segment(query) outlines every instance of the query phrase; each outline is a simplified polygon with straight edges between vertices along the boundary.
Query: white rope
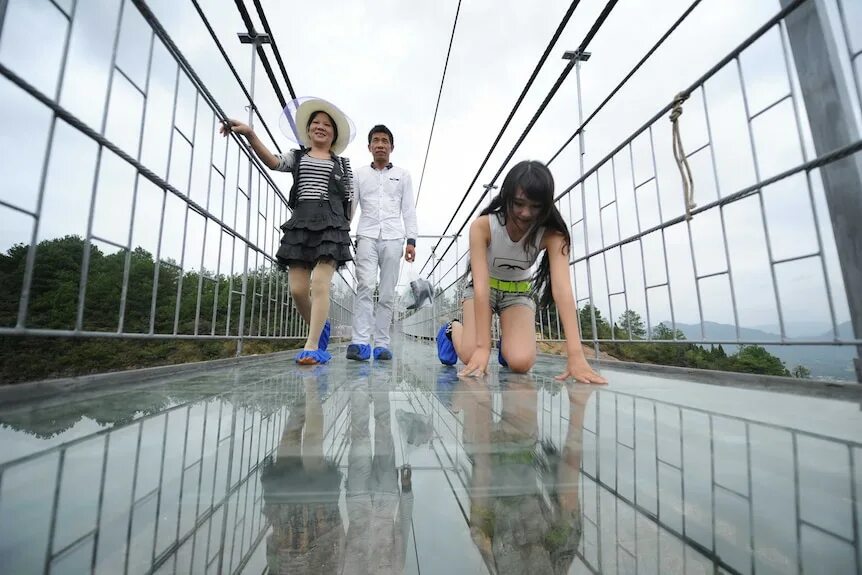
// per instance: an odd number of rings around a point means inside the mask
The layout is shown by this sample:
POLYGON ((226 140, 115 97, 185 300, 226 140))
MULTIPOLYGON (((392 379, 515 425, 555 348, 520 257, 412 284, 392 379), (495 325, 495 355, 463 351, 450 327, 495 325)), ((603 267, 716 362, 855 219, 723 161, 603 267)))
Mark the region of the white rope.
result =
POLYGON ((692 174, 683 147, 679 130, 679 118, 683 112, 682 105, 689 97, 689 93, 681 92, 674 99, 670 119, 672 123, 672 136, 674 157, 680 172, 682 179, 686 221, 691 219, 691 212, 696 206, 693 200, 694 188, 694 184, 692 174))

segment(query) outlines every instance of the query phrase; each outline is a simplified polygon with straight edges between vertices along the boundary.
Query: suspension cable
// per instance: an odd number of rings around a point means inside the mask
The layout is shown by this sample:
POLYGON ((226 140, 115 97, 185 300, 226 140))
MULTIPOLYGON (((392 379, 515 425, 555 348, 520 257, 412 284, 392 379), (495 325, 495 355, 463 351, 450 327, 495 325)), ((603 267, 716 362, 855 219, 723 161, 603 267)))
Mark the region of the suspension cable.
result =
POLYGON ((255 7, 265 31, 270 36, 270 43, 277 63, 282 74, 289 93, 292 99, 297 99, 295 91, 286 70, 284 62, 279 51, 273 34, 269 25, 268 20, 260 2, 260 0, 254 0, 255 7))
MULTIPOLYGON (((276 95, 281 105, 282 109, 286 108, 287 103, 275 77, 274 72, 267 56, 261 44, 256 44, 256 50, 269 80, 276 95)), ((235 0, 235 4, 246 27, 249 34, 255 34, 255 30, 253 22, 242 0, 235 0)))
POLYGON ((703 0, 695 0, 689 7, 642 58, 626 75, 621 81, 606 97, 598 106, 566 141, 554 154, 547 163, 549 166, 575 138, 583 131, 586 126, 609 102, 628 82, 634 75, 682 23, 701 2, 703 0))
MULTIPOLYGON (((574 0, 566 12, 521 92, 512 109, 473 179, 467 188, 459 204, 454 211, 452 216, 441 235, 446 235, 457 214, 479 177, 481 173, 521 104, 553 48, 581 0, 574 0)), ((419 273, 421 274, 431 259, 430 254, 419 273)), ((431 251, 432 255, 442 242, 442 237, 431 251)))
POLYGON ((421 174, 418 188, 415 200, 414 206, 418 206, 419 195, 420 196, 429 154, 441 98, 447 70, 452 48, 455 33, 461 6, 461 0, 458 3, 452 29, 447 53, 434 112, 421 174))
MULTIPOLYGON (((789 0, 788 4, 763 24, 750 36, 720 60, 699 78, 683 91, 687 93, 693 92, 721 70, 727 64, 739 57, 740 53, 759 39, 772 27, 792 13, 808 0, 789 0)), ((673 107, 673 101, 663 107, 659 112, 645 122, 625 139, 622 143, 618 145, 575 181, 558 194, 554 201, 559 200, 594 174, 597 170, 637 137, 644 132, 653 124, 671 111, 673 107)))
MULTIPOLYGON (((205 26, 234 77, 243 93, 250 104, 257 113, 258 109, 253 101, 250 94, 218 38, 199 4, 198 0, 192 0, 192 3, 198 13, 199 17, 205 26)), ((281 153, 281 149, 265 121, 259 114, 257 114, 261 124, 278 152, 281 153)))
MULTIPOLYGON (((569 62, 540 106, 492 179, 490 185, 494 184, 531 130, 576 63, 578 58, 573 58, 569 62)), ((576 53, 583 53, 605 22, 619 0, 609 0, 586 35, 577 49, 576 53)), ((463 231, 491 188, 486 187, 471 211, 467 216, 455 236, 457 237, 463 231)), ((430 276, 457 240, 453 239, 438 259, 428 274, 430 276)), ((453 213, 453 221, 455 216, 453 213)))

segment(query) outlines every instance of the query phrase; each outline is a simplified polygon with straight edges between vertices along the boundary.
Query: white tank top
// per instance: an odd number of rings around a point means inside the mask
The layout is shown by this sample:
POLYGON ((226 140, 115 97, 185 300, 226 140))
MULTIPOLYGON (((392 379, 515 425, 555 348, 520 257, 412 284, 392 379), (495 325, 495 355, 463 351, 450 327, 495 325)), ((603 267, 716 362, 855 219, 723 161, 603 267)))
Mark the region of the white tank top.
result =
POLYGON ((508 281, 521 281, 528 280, 532 277, 531 269, 537 260, 544 233, 544 228, 540 228, 535 240, 535 244, 531 246, 525 246, 527 233, 517 242, 511 241, 500 214, 489 214, 490 234, 490 243, 487 256, 490 277, 508 281))

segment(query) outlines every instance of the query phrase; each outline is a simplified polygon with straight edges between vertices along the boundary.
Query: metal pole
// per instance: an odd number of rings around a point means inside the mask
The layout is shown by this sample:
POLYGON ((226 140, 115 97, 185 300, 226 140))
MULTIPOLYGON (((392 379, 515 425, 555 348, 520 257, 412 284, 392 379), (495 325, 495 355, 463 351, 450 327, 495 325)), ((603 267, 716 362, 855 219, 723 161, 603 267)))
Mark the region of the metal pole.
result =
POLYGON ((458 235, 455 239, 455 255, 456 259, 455 264, 455 275, 456 281, 460 277, 458 271, 459 271, 460 257, 460 247, 459 249, 460 238, 458 235))
MULTIPOLYGON (((579 177, 581 181, 582 209, 581 217, 583 222, 585 254, 589 254, 589 246, 585 186, 583 181, 585 170, 584 158, 585 152, 585 130, 581 129, 578 134, 579 142, 579 177)), ((578 105, 578 125, 583 127, 583 113, 580 70, 582 61, 587 61, 591 56, 591 52, 571 51, 564 52, 563 58, 568 60, 575 59, 575 67, 578 105)), ((599 350, 595 303, 593 293, 591 272, 589 258, 584 262, 586 266, 589 299, 592 310, 591 317, 591 325, 595 358, 599 359, 599 350)))
MULTIPOLYGON (((493 184, 484 184, 482 188, 485 188, 488 201, 488 205, 490 205, 493 199, 492 191, 498 188, 498 186, 493 184)), ((492 344, 494 337, 494 330, 493 325, 494 327, 493 316, 492 319, 492 344)), ((468 235, 468 243, 469 241, 469 233, 468 235)))
MULTIPOLYGON (((439 305, 438 298, 434 297, 432 301, 431 316, 430 324, 427 329, 428 337, 433 338, 435 334, 434 328, 440 322, 439 311, 439 305)), ((435 248, 432 248, 431 255, 432 270, 431 277, 432 289, 436 296, 438 285, 434 277, 434 271, 436 268, 436 257, 435 248)))
POLYGON ((489 206, 493 199, 493 195, 492 191, 498 189, 498 186, 493 184, 485 184, 481 187, 485 188, 489 206))
POLYGON ((3 27, 5 21, 5 17, 7 10, 8 0, 0 0, 0 37, 2 37, 3 27))
MULTIPOLYGON (((825 4, 820 0, 814 0, 800 7, 786 18, 786 27, 812 134, 816 154, 821 155, 859 140, 860 134, 855 119, 849 79, 845 77, 838 43, 825 4)), ((862 332, 862 193, 862 159, 857 154, 824 166, 820 170, 850 312, 851 323, 857 338, 862 332)), ((858 346, 855 361, 857 380, 862 383, 862 346, 858 346)), ((789 5, 791 0, 781 0, 782 7, 789 5)))
MULTIPOLYGON (((252 201, 252 179, 254 165, 253 158, 253 151, 249 150, 249 161, 247 195, 246 224, 244 241, 242 289, 240 304, 236 356, 239 357, 242 353, 245 324, 245 312, 248 295, 248 253, 249 249, 248 243, 250 235, 252 201)), ((261 44, 270 43, 270 37, 266 34, 260 34, 253 31, 247 33, 237 33, 241 44, 252 44, 252 54, 248 112, 249 110, 248 123, 249 127, 253 128, 255 109, 254 99, 255 85, 255 76, 257 57, 257 51, 261 44)))

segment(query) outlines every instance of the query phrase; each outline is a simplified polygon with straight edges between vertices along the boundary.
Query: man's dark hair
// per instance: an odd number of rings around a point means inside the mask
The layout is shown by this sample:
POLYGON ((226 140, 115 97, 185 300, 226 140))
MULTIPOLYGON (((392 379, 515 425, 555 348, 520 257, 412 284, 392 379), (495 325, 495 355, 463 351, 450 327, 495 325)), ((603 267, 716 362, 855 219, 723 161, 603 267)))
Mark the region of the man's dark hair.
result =
POLYGON ((370 146, 372 138, 375 133, 382 133, 387 135, 391 144, 394 148, 394 137, 392 133, 389 128, 382 124, 378 124, 371 129, 368 134, 368 143, 370 146))

